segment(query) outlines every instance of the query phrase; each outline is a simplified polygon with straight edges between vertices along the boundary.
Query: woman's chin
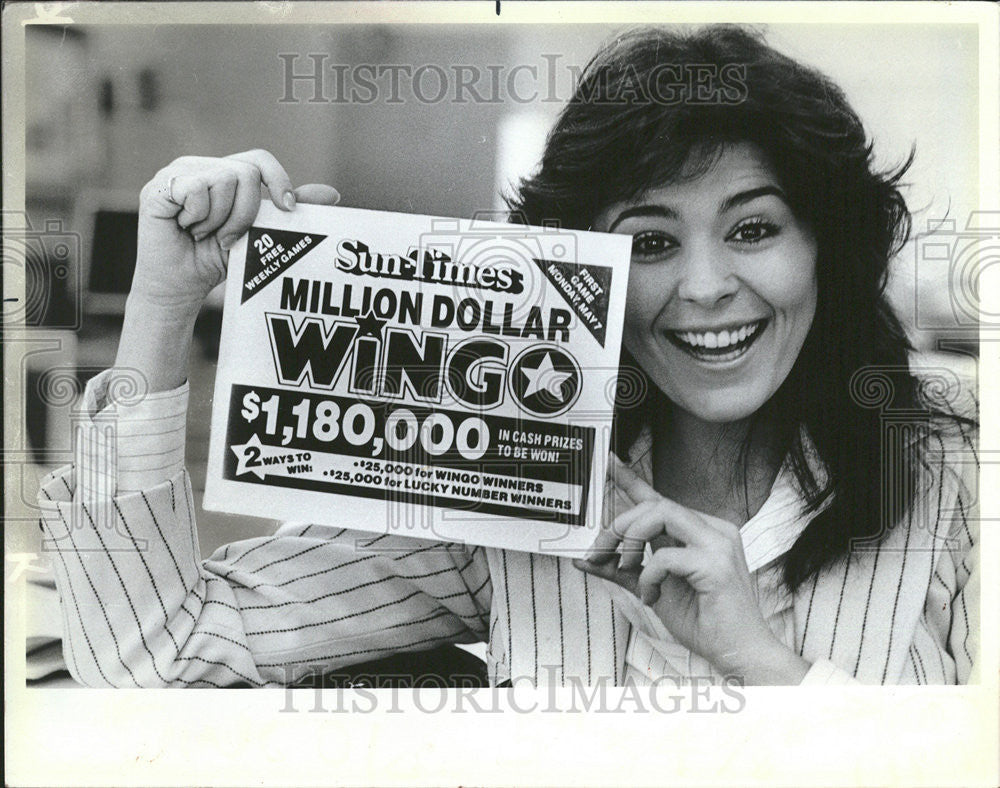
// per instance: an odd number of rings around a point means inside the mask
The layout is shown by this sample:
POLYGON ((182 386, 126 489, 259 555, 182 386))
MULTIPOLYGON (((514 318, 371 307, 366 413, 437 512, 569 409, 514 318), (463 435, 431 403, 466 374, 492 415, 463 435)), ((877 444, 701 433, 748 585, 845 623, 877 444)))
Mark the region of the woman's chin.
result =
POLYGON ((704 422, 721 424, 737 422, 752 417, 764 404, 766 399, 743 395, 733 395, 716 392, 703 392, 675 398, 671 397, 672 401, 690 415, 704 422))

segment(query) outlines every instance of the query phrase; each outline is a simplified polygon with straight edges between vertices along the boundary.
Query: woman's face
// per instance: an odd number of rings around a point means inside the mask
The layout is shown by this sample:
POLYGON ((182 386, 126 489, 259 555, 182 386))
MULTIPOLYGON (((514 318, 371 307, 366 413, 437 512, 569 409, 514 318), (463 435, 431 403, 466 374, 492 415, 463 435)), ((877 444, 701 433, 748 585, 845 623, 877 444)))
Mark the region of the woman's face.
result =
POLYGON ((624 329, 624 345, 671 401, 692 415, 709 422, 731 422, 753 415, 776 391, 791 370, 809 330, 816 309, 816 243, 809 229, 793 215, 775 176, 762 153, 751 143, 728 146, 712 169, 699 178, 648 190, 635 201, 615 204, 600 212, 593 229, 634 236, 624 329))

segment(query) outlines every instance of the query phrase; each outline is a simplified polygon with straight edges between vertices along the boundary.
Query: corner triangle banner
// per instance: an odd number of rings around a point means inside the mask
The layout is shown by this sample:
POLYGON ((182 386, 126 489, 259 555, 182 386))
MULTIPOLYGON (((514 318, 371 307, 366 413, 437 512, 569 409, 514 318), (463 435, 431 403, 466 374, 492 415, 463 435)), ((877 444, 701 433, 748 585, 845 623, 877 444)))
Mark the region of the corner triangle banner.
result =
POLYGON ((241 305, 259 292, 327 237, 319 234, 280 230, 253 226, 249 232, 241 305))
POLYGON ((610 267, 533 258, 535 263, 576 314, 582 323, 604 348, 605 343, 611 281, 613 271, 610 267))

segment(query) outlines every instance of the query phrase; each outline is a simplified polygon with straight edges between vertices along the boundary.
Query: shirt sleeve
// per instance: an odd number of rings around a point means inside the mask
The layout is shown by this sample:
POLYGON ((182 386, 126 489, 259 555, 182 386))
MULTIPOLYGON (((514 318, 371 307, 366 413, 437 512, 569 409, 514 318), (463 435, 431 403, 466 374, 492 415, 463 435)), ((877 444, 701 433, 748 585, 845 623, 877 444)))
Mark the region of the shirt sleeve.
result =
POLYGON ((92 378, 87 384, 76 429, 74 455, 79 481, 76 490, 77 499, 86 500, 153 487, 175 477, 184 466, 185 440, 185 426, 189 392, 187 382, 176 389, 143 395, 135 402, 126 397, 114 397, 115 382, 114 371, 109 369, 92 378))
POLYGON ((821 659, 813 663, 801 682, 799 686, 838 686, 852 684, 860 685, 861 683, 849 673, 831 662, 821 659))
MULTIPOLYGON (((117 447, 119 463, 128 448, 124 469, 132 476, 122 477, 115 492, 99 480, 82 494, 77 466, 64 467, 43 479, 39 500, 44 534, 43 549, 50 553, 60 596, 66 664, 74 678, 84 685, 129 687, 267 685, 289 684, 312 673, 329 671, 402 651, 419 650, 448 642, 472 642, 486 638, 491 590, 484 550, 388 534, 374 535, 343 528, 301 524, 284 526, 276 535, 227 545, 202 562, 198 548, 192 490, 184 468, 158 483, 148 484, 176 465, 172 455, 163 462, 147 459, 159 452, 131 452, 130 446, 158 448, 164 436, 155 428, 120 434, 106 445, 117 447), (142 481, 140 490, 127 489, 142 481)), ((186 394, 178 390, 162 397, 167 412, 186 394)), ((155 421, 154 410, 134 423, 155 421)), ((101 411, 93 419, 100 426, 101 411)))

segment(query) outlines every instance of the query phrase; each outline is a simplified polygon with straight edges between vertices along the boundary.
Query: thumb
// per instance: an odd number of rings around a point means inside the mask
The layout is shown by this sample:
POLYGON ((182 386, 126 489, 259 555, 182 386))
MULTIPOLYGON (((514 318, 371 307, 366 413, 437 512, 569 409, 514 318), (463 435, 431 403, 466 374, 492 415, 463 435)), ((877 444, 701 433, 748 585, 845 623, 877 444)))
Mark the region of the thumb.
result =
POLYGON ((334 206, 340 202, 340 195, 338 191, 331 186, 324 184, 306 184, 295 189, 295 194, 298 202, 310 204, 334 206))

